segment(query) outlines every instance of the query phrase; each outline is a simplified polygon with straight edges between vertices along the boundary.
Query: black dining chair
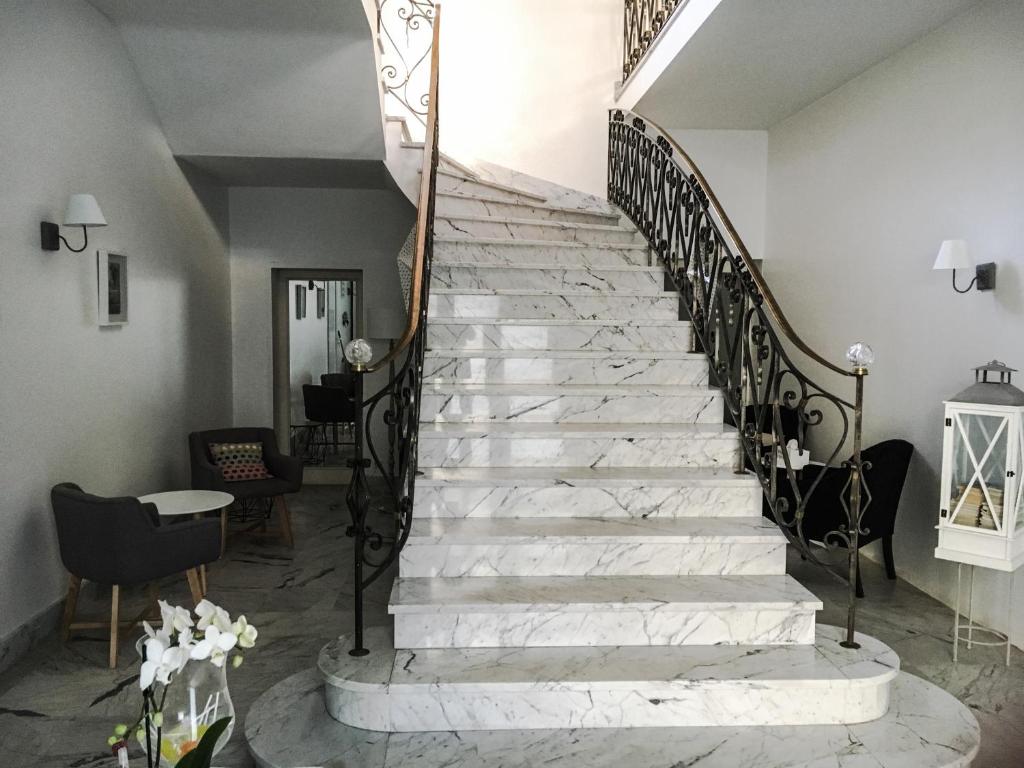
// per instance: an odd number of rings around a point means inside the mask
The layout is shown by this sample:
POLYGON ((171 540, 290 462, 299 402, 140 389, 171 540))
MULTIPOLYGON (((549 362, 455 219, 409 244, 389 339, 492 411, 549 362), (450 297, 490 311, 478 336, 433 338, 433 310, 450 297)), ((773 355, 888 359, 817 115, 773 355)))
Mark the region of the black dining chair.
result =
POLYGON ((336 449, 343 445, 350 445, 353 441, 342 441, 339 437, 339 426, 347 427, 355 422, 354 386, 320 386, 308 384, 302 386, 305 418, 311 424, 310 433, 311 439, 309 445, 321 463, 325 460, 327 449, 331 447, 336 449), (330 436, 327 429, 331 430, 330 436))
POLYGON ((60 630, 65 643, 74 629, 96 629, 108 627, 108 622, 75 622, 78 597, 83 579, 112 588, 111 598, 109 665, 116 668, 120 629, 131 630, 156 604, 155 580, 184 572, 196 605, 203 597, 199 568, 217 560, 221 550, 221 528, 218 520, 186 520, 162 527, 155 505, 142 503, 134 497, 105 498, 89 494, 73 483, 62 483, 51 489, 51 501, 56 524, 61 560, 71 576, 60 630), (139 584, 150 584, 150 602, 146 613, 127 623, 119 621, 120 587, 139 584))

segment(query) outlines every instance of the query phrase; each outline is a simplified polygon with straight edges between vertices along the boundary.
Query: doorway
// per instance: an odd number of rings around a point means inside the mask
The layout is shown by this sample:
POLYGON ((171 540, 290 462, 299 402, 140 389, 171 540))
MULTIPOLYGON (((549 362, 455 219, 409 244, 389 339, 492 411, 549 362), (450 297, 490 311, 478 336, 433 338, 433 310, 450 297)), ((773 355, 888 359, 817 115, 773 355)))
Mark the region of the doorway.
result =
POLYGON ((282 451, 302 458, 305 465, 305 481, 313 484, 346 482, 349 474, 347 462, 352 455, 354 408, 351 398, 351 379, 344 353, 345 344, 362 333, 362 272, 357 270, 305 269, 273 269, 272 274, 274 409, 275 431, 282 451))

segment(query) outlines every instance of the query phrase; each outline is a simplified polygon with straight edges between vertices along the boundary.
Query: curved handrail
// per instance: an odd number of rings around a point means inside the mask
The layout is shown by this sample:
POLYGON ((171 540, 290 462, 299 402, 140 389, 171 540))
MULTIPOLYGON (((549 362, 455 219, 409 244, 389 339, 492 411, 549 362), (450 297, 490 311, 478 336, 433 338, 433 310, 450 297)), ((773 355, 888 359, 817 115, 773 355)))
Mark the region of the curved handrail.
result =
POLYGON ((423 266, 426 255, 428 230, 434 225, 430 219, 433 169, 432 165, 437 136, 439 69, 439 47, 441 16, 441 5, 434 6, 433 27, 433 39, 431 51, 431 67, 426 135, 424 143, 422 168, 418 198, 415 247, 412 267, 407 324, 397 342, 387 354, 376 362, 366 366, 365 371, 371 373, 381 369, 397 359, 411 344, 418 328, 423 291, 423 266))
POLYGON ((778 330, 798 349, 814 361, 834 372, 846 376, 857 376, 850 370, 839 367, 816 352, 798 335, 785 316, 780 306, 733 224, 718 200, 700 169, 685 150, 659 125, 640 113, 631 112, 660 133, 672 148, 674 153, 682 157, 708 199, 708 203, 721 223, 734 245, 740 258, 764 301, 764 307, 778 326, 778 330))

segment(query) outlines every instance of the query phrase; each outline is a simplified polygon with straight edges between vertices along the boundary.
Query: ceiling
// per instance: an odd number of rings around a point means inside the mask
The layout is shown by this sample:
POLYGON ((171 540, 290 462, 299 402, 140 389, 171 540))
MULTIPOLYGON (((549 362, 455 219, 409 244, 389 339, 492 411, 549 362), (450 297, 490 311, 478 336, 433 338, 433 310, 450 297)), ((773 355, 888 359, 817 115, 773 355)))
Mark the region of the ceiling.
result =
POLYGON ((659 124, 673 128, 768 129, 959 14, 979 0, 753 0, 723 0, 636 105, 637 110, 659 124))
POLYGON ((233 156, 381 159, 385 152, 373 37, 362 0, 89 0, 117 26, 154 105, 175 154, 233 156))

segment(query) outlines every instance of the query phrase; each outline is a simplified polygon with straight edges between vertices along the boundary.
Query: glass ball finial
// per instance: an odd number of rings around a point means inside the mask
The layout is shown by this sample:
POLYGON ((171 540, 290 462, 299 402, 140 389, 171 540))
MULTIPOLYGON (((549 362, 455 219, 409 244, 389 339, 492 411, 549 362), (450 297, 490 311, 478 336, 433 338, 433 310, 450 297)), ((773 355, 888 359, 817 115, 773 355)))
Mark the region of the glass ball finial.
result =
POLYGON ((850 362, 854 369, 864 371, 868 370, 875 360, 875 356, 871 347, 865 343, 861 342, 857 342, 850 346, 846 353, 846 360, 850 362))
POLYGON ((372 346, 364 339, 358 338, 350 341, 345 345, 344 350, 345 357, 355 370, 360 370, 363 368, 372 360, 373 354, 372 346))

